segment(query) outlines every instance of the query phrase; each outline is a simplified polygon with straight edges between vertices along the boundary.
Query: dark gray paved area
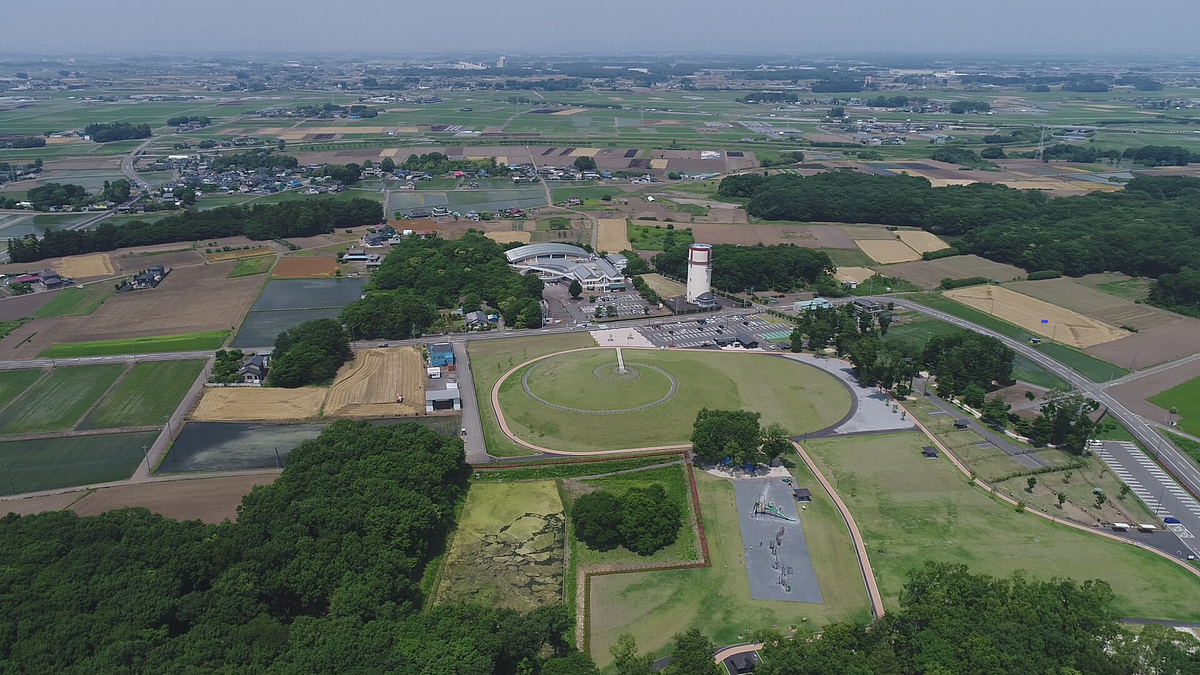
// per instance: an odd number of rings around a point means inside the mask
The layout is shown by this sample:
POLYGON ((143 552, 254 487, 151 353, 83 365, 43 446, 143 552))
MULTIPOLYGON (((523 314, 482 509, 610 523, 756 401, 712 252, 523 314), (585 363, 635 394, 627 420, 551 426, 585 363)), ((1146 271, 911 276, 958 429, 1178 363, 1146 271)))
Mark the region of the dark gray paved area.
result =
POLYGON ((797 507, 791 493, 791 487, 777 478, 755 478, 734 481, 735 493, 751 595, 753 599, 822 603, 823 599, 799 518, 797 507), (766 485, 768 500, 795 521, 789 521, 770 515, 753 515, 753 506, 766 485), (775 556, 770 550, 770 542, 774 540, 781 527, 785 530, 775 556), (784 578, 791 592, 779 583, 781 571, 788 568, 792 572, 784 578), (781 569, 775 569, 776 560, 781 569))

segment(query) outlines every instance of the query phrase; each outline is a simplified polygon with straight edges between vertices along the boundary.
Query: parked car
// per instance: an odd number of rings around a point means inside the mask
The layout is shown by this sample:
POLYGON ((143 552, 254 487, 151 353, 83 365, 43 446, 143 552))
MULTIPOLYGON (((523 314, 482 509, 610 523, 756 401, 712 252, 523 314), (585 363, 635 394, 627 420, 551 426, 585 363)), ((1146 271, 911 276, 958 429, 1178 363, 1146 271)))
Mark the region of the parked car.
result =
POLYGON ((1171 524, 1179 524, 1180 520, 1178 518, 1169 516, 1164 518, 1164 523, 1171 524))

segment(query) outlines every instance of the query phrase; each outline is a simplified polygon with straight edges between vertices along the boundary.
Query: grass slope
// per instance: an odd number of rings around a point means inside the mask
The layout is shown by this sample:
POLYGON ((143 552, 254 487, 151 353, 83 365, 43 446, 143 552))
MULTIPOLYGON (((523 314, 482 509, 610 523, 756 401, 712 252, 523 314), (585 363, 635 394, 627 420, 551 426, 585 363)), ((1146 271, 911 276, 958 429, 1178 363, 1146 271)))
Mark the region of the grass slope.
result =
POLYGON ((116 292, 109 283, 96 283, 80 288, 68 288, 61 291, 47 303, 32 313, 31 318, 44 318, 62 316, 78 316, 91 314, 116 292))
POLYGON ((220 349, 231 332, 226 330, 196 333, 59 344, 53 345, 40 353, 39 357, 67 358, 123 354, 171 352, 206 351, 220 349))
MULTIPOLYGON (((586 414, 553 409, 527 396, 520 381, 526 370, 517 371, 501 386, 500 399, 510 430, 538 445, 568 452, 688 444, 695 416, 702 407, 721 409, 746 409, 762 413, 762 423, 780 422, 793 434, 824 428, 840 420, 850 407, 849 393, 837 379, 817 369, 784 358, 767 355, 624 349, 626 363, 645 363, 659 367, 674 375, 680 384, 676 395, 666 402, 643 411, 614 414, 586 414)), ((631 407, 643 401, 645 387, 659 391, 662 375, 645 368, 638 379, 625 383, 606 383, 591 375, 597 364, 616 362, 615 350, 601 350, 557 357, 544 367, 571 366, 545 373, 539 368, 530 377, 530 389, 551 403, 590 410, 621 409, 620 391, 627 391, 631 407)))
POLYGON ((13 434, 69 430, 116 380, 125 369, 124 364, 104 365, 58 368, 53 373, 30 388, 0 414, 0 434, 13 434))
MULTIPOLYGON (((86 436, 20 441, 0 442, 0 456, 9 467, 5 482, 11 478, 13 490, 18 493, 29 492, 128 479, 145 456, 143 448, 153 443, 159 432, 86 436)), ((3 488, 6 492, 10 486, 3 483, 3 488)))
POLYGON ((1044 580, 1057 576, 1108 581, 1116 596, 1114 607, 1123 616, 1196 621, 1200 616, 1200 586, 1195 577, 1168 561, 1133 547, 1059 525, 1028 513, 1020 513, 971 486, 947 459, 925 460, 919 453, 927 438, 914 432, 852 438, 811 440, 806 444, 828 477, 835 481, 863 534, 885 604, 895 608, 908 572, 929 559, 968 564, 974 572, 1004 577, 1019 569, 1044 580))
POLYGON ((1182 418, 1178 422, 1178 426, 1191 434, 1200 435, 1200 378, 1195 378, 1148 398, 1148 400, 1168 411, 1173 407, 1182 418))
MULTIPOLYGON (((590 620, 590 654, 602 668, 612 663, 608 649, 622 632, 634 634, 643 652, 660 654, 668 649, 672 635, 695 627, 719 644, 743 642, 747 631, 767 629, 776 624, 783 631, 806 620, 816 626, 839 620, 870 620, 870 612, 864 585, 847 528, 827 496, 819 493, 800 517, 825 602, 817 604, 751 599, 743 558, 743 547, 732 481, 696 471, 697 486, 712 563, 708 568, 594 576, 591 581, 590 620)), ((802 468, 794 468, 793 473, 800 485, 817 485, 811 474, 802 468)))
POLYGON ((204 365, 203 360, 186 360, 142 363, 135 365, 131 371, 85 420, 79 427, 89 429, 158 425, 166 423, 196 379, 204 365))

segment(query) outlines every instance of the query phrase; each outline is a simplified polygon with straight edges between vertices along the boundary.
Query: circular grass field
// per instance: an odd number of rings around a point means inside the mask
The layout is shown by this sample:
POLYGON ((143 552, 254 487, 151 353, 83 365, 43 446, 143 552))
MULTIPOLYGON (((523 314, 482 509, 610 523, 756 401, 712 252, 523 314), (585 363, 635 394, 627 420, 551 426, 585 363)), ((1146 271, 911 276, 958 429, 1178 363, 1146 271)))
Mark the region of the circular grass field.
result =
POLYGON ((714 409, 745 409, 761 413, 763 425, 778 421, 793 435, 824 428, 839 422, 851 409, 850 393, 840 381, 817 369, 786 358, 760 353, 691 352, 624 348, 623 355, 629 374, 616 373, 616 349, 600 349, 552 356, 517 371, 504 380, 499 391, 499 403, 510 430, 525 441, 554 450, 576 452, 688 444, 697 412, 703 407, 714 409))

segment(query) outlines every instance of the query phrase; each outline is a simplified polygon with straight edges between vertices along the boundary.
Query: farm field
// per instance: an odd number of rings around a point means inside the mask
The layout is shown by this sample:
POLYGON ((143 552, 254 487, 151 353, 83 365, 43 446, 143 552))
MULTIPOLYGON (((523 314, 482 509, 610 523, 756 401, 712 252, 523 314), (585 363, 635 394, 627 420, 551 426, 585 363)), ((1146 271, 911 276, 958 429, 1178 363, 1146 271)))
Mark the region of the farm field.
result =
POLYGON ((11 321, 28 317, 38 309, 53 299, 54 294, 48 293, 33 293, 19 296, 0 298, 0 321, 11 321))
POLYGON ((279 333, 303 322, 324 318, 337 318, 341 311, 339 307, 325 309, 311 309, 256 311, 249 312, 239 328, 231 346, 237 348, 250 349, 274 345, 276 339, 279 333))
POLYGON ((634 223, 627 227, 626 234, 631 250, 658 251, 664 250, 664 240, 667 234, 671 233, 677 246, 684 243, 689 245, 695 241, 692 233, 685 229, 668 230, 664 224, 648 225, 634 223))
POLYGON ((200 421, 249 421, 272 420, 299 420, 316 417, 320 412, 328 390, 320 387, 303 387, 291 389, 256 387, 207 387, 190 418, 200 421))
POLYGON ((204 256, 209 262, 222 262, 275 254, 274 250, 268 247, 259 247, 256 248, 226 251, 215 251, 211 253, 205 253, 204 256))
POLYGON ((252 308, 253 311, 298 309, 341 308, 359 299, 368 279, 359 278, 319 279, 274 279, 269 281, 252 308))
POLYGON ((39 353, 39 357, 69 358, 77 357, 130 354, 142 354, 166 352, 204 351, 220 349, 229 336, 230 330, 197 333, 70 343, 55 344, 39 353))
POLYGON ((80 316, 92 314, 98 308, 109 298, 115 294, 114 288, 109 283, 96 283, 80 288, 66 288, 54 294, 51 300, 34 311, 30 316, 34 318, 45 318, 61 316, 80 316))
MULTIPOLYGON (((160 432, 146 432, 0 442, 0 459, 6 463, 15 491, 21 493, 128 479, 145 457, 144 449, 154 442, 160 432)), ((5 511, 4 505, 0 503, 0 511, 5 511)))
POLYGON ((697 241, 715 244, 752 245, 762 244, 766 245, 791 244, 802 247, 840 249, 859 251, 848 235, 839 227, 827 225, 809 225, 794 223, 713 224, 709 223, 693 223, 689 225, 697 241))
POLYGON ((1014 266, 996 263, 974 255, 950 257, 932 261, 922 261, 898 264, 887 268, 887 275, 903 277, 924 289, 933 289, 938 287, 943 279, 948 278, 958 279, 979 276, 994 280, 1005 281, 1024 278, 1025 271, 1014 266))
MULTIPOLYGON (((489 401, 492 387, 501 375, 513 367, 531 358, 560 351, 597 346, 590 334, 576 333, 575 334, 475 341, 468 343, 468 351, 477 401, 484 402, 489 401)), ((511 441, 500 431, 495 414, 490 405, 481 402, 480 412, 488 453, 499 458, 533 454, 529 450, 511 441)))
POLYGON ((494 232, 486 232, 484 236, 500 244, 518 243, 523 244, 527 244, 531 242, 533 233, 528 231, 498 231, 494 232))
MULTIPOLYGON (((817 490, 812 503, 800 515, 824 601, 820 604, 751 599, 732 481, 699 471, 694 474, 712 563, 709 568, 603 575, 591 577, 589 652, 598 665, 605 668, 613 662, 608 650, 622 632, 636 635, 641 652, 659 655, 668 648, 672 635, 695 627, 719 644, 734 644, 746 640, 748 631, 801 624, 806 618, 816 629, 831 621, 870 620, 869 603, 848 530, 829 498, 817 490)), ((801 466, 789 469, 800 485, 817 486, 811 474, 801 466)))
POLYGON ((37 381, 0 413, 0 434, 15 434, 69 430, 101 397, 126 369, 123 364, 56 368, 46 377, 37 381))
POLYGON ((194 383, 204 366, 204 360, 187 360, 139 363, 135 365, 113 390, 80 424, 78 428, 87 429, 114 428, 137 426, 164 425, 175 411, 184 396, 194 383))
POLYGON ((1195 378, 1148 398, 1149 401, 1168 411, 1172 408, 1176 408, 1179 418, 1178 427, 1194 435, 1200 435, 1200 378, 1195 378))
POLYGON ((865 254, 878 263, 887 264, 908 262, 920 260, 921 255, 901 241, 895 240, 867 239, 856 239, 855 243, 865 254))
POLYGON ((424 388, 426 376, 424 362, 417 347, 389 347, 384 348, 356 350, 354 359, 345 365, 337 375, 324 406, 326 416, 371 417, 414 415, 425 412, 424 388), (402 394, 405 402, 397 404, 396 397, 402 394))
POLYGON ((95 253, 86 255, 64 257, 57 262, 53 269, 62 275, 74 279, 110 276, 114 274, 114 268, 108 254, 102 253, 95 253))
POLYGON ((685 285, 662 276, 662 275, 655 273, 641 275, 646 284, 663 298, 669 298, 684 295, 686 291, 685 285))
POLYGON ((793 434, 825 428, 841 419, 850 408, 849 394, 838 380, 812 367, 780 357, 749 353, 689 352, 627 348, 623 350, 626 363, 639 372, 631 379, 622 379, 608 373, 616 361, 615 350, 601 349, 556 356, 528 366, 510 376, 500 388, 499 399, 510 431, 533 444, 570 452, 687 444, 696 413, 701 407, 752 410, 762 413, 762 423, 780 422, 793 434), (527 373, 530 392, 551 404, 588 411, 628 411, 596 414, 555 409, 526 394, 521 383, 527 373), (672 396, 672 376, 679 385, 672 396), (641 410, 635 408, 661 402, 641 410))
POLYGON ((864 282, 875 274, 875 270, 865 267, 845 266, 847 267, 838 267, 834 274, 835 279, 842 282, 849 282, 860 283, 864 282))
POLYGON ((275 474, 227 476, 190 480, 112 487, 92 491, 69 507, 80 516, 97 515, 116 508, 141 507, 168 518, 179 520, 200 520, 207 523, 219 523, 225 520, 237 521, 237 509, 242 499, 254 486, 271 484, 276 477, 275 474))
POLYGON ((1122 616, 1197 620, 1200 588, 1191 575, 1173 563, 1136 548, 1052 523, 994 500, 979 488, 971 487, 947 459, 925 460, 919 449, 928 442, 922 434, 904 433, 853 438, 810 440, 806 446, 829 478, 836 482, 864 537, 886 606, 895 608, 908 571, 930 559, 970 565, 974 572, 1004 577, 1020 569, 1041 580, 1064 575, 1076 580, 1103 579, 1111 585, 1116 597, 1113 609, 1122 616))
POLYGON ((948 248, 947 244, 934 234, 920 230, 900 230, 895 233, 904 244, 919 254, 927 252, 936 251, 948 248))
POLYGON ((1094 288, 1108 294, 1131 301, 1144 300, 1148 297, 1151 284, 1149 279, 1131 277, 1123 274, 1107 273, 1086 275, 1075 280, 1082 284, 1094 288))
POLYGON ((0 372, 0 408, 7 405, 39 379, 47 372, 39 369, 27 369, 25 370, 10 370, 0 372))
POLYGON ((336 257, 282 257, 271 272, 271 279, 286 278, 326 278, 334 276, 338 268, 336 257))
POLYGON ((615 253, 625 250, 631 250, 633 247, 627 235, 627 223, 626 219, 604 218, 598 219, 597 250, 610 253, 615 253))
POLYGON ((1098 320, 1113 326, 1128 326, 1140 331, 1173 322, 1179 319, 1178 315, 1147 305, 1134 303, 1066 278, 1036 281, 1025 281, 1006 284, 1007 288, 1098 320))
POLYGON ((944 292, 945 296, 977 310, 988 313, 1031 332, 1075 348, 1085 348, 1125 337, 1131 333, 1106 323, 1032 297, 1021 294, 1004 287, 989 285, 954 289, 944 292))
POLYGON ((472 485, 456 529, 435 596, 435 603, 442 604, 469 601, 487 606, 505 607, 524 612, 563 601, 565 519, 562 505, 554 480, 503 484, 477 483, 472 485))
POLYGON ((273 257, 260 256, 241 260, 229 271, 227 278, 237 278, 246 276, 250 276, 267 272, 275 261, 273 257))
POLYGON ((1120 366, 1126 369, 1138 369, 1187 357, 1200 351, 1200 320, 1189 317, 1181 317, 1173 322, 1153 327, 1111 342, 1093 346, 1085 350, 1087 354, 1120 366))

